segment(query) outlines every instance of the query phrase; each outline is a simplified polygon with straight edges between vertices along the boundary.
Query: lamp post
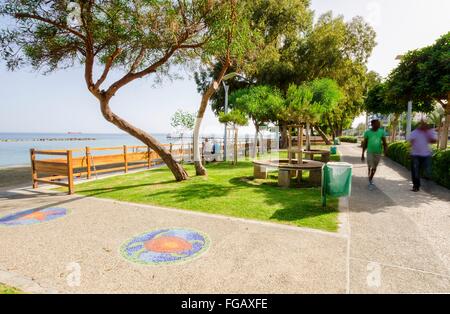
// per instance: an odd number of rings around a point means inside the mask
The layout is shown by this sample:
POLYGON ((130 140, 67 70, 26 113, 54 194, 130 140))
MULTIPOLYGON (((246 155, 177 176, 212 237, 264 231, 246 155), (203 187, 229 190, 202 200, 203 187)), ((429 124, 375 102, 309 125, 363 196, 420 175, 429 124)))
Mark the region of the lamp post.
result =
MULTIPOLYGON (((225 92, 225 98, 224 111, 226 115, 228 112, 228 100, 229 86, 225 82, 237 76, 249 82, 244 76, 240 74, 235 72, 231 72, 223 77, 222 82, 225 92)), ((223 160, 226 161, 227 159, 227 123, 225 123, 224 132, 224 153, 223 160)))
MULTIPOLYGON (((405 134, 407 139, 409 137, 411 133, 412 117, 412 107, 413 103, 412 100, 409 100, 407 106, 407 119, 406 134, 405 134)), ((404 55, 397 55, 396 60, 400 60, 401 61, 404 55)))
MULTIPOLYGON (((228 112, 228 98, 229 84, 228 86, 225 82, 225 80, 222 81, 224 87, 225 93, 225 102, 224 111, 226 115, 228 112)), ((226 161, 227 159, 227 127, 228 123, 225 123, 224 132, 224 153, 223 160, 226 161)))

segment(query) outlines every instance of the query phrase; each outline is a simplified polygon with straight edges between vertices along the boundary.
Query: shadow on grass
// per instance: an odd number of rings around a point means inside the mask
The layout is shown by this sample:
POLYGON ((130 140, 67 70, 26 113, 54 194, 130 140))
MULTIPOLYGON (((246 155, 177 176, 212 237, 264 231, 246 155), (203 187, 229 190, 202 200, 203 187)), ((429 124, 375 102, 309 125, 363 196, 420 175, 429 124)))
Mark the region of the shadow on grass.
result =
POLYGON ((226 187, 211 183, 203 182, 185 186, 181 186, 169 191, 163 191, 151 193, 150 197, 155 197, 163 195, 171 196, 169 198, 179 201, 193 200, 195 199, 199 200, 220 197, 226 196, 238 188, 231 186, 226 187))
POLYGON ((82 186, 77 188, 76 186, 76 192, 77 192, 91 196, 98 196, 107 193, 115 192, 124 191, 136 188, 145 187, 149 187, 163 185, 172 184, 178 182, 175 180, 166 180, 168 181, 163 181, 151 183, 138 184, 132 185, 126 184, 128 185, 120 185, 112 187, 99 188, 95 188, 83 189, 82 186))
MULTIPOLYGON (((337 199, 330 199, 326 208, 322 207, 320 188, 302 187, 303 188, 293 187, 288 189, 279 187, 276 182, 265 180, 258 185, 255 185, 252 177, 237 177, 230 180, 232 184, 243 189, 250 187, 254 187, 256 192, 263 198, 265 203, 270 206, 281 206, 282 208, 277 210, 271 215, 270 219, 274 220, 291 222, 324 215, 337 212, 337 199)), ((277 176, 270 176, 271 179, 277 176)))
MULTIPOLYGON (((328 214, 336 213, 336 203, 331 200, 329 208, 322 208, 319 188, 297 188, 285 189, 277 186, 276 176, 271 175, 272 180, 252 180, 252 163, 243 161, 236 165, 232 165, 225 163, 212 163, 208 165, 209 178, 196 177, 184 182, 177 182, 172 179, 163 180, 156 182, 129 184, 136 180, 146 181, 146 177, 128 177, 125 182, 116 183, 110 182, 109 186, 88 186, 78 192, 86 195, 112 198, 135 202, 174 207, 244 218, 282 222, 302 226, 313 227, 333 231, 337 229, 337 220, 328 214)), ((167 175, 167 171, 159 175, 167 175)), ((158 173, 154 173, 158 178, 158 173)))

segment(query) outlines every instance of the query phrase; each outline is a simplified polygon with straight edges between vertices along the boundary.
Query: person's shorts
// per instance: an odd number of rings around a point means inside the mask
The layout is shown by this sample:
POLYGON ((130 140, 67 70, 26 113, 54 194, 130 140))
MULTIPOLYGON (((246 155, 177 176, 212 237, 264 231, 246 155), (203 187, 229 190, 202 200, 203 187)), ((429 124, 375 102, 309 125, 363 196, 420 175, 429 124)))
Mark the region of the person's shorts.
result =
POLYGON ((381 154, 367 153, 367 164, 370 168, 375 169, 376 169, 381 159, 381 154))

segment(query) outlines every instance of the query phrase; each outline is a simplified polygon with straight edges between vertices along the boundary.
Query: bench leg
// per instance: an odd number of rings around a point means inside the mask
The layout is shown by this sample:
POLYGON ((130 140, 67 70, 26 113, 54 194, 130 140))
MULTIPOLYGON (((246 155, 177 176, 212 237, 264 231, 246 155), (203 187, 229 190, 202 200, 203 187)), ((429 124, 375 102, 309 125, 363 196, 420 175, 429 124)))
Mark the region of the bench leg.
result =
POLYGON ((257 179, 267 179, 267 168, 259 165, 254 165, 254 178, 257 179))
POLYGON ((321 185, 322 173, 321 169, 318 169, 314 170, 310 170, 309 176, 309 180, 310 184, 317 186, 319 186, 321 185))
POLYGON ((300 185, 302 179, 302 175, 303 171, 302 170, 298 170, 297 173, 297 180, 300 185))
POLYGON ((290 186, 291 177, 290 172, 289 170, 279 170, 278 173, 278 185, 281 187, 289 188, 290 186))
POLYGON ((322 154, 321 161, 321 162, 326 163, 328 163, 330 160, 330 155, 328 154, 324 154, 323 156, 322 154))

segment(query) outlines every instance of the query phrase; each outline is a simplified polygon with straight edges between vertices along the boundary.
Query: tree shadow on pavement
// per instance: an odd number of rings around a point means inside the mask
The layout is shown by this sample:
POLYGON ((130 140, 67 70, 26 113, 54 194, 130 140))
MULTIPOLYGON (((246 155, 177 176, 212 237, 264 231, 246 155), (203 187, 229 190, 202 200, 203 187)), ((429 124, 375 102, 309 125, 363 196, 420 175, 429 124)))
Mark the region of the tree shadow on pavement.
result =
POLYGON ((365 211, 370 213, 385 212, 392 206, 399 206, 415 208, 423 204, 430 204, 438 200, 446 202, 450 201, 450 194, 448 190, 435 184, 434 182, 423 180, 423 190, 417 193, 410 191, 411 188, 409 171, 398 164, 384 157, 376 174, 374 180, 376 187, 372 192, 368 187, 367 170, 367 166, 358 156, 346 156, 345 161, 353 164, 352 195, 350 198, 350 211, 357 212, 365 211), (392 179, 387 178, 392 175, 392 179), (354 173, 356 169, 358 174, 354 173))

